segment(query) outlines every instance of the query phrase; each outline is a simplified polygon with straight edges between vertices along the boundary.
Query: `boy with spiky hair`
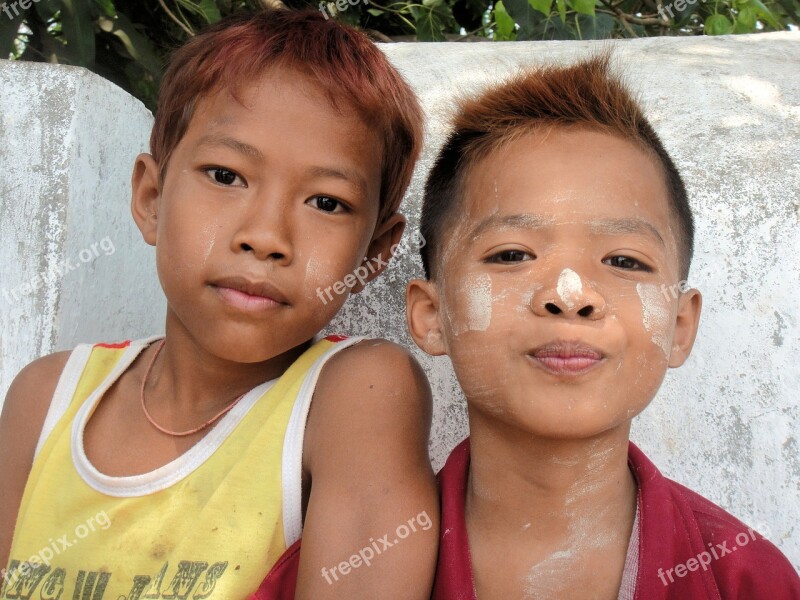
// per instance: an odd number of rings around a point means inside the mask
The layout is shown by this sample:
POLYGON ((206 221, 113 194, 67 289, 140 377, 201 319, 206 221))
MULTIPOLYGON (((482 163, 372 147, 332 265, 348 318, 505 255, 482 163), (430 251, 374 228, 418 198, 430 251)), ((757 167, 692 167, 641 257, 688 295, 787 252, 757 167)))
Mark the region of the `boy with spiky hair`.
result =
POLYGON ((430 355, 449 355, 468 402, 470 436, 453 451, 439 476, 442 498, 440 553, 433 596, 434 600, 551 599, 800 599, 800 581, 787 559, 768 541, 717 506, 666 477, 629 441, 630 421, 651 402, 668 368, 680 367, 691 351, 699 320, 702 296, 693 288, 672 299, 660 293, 661 286, 686 279, 693 248, 693 219, 680 175, 640 108, 621 82, 609 72, 609 56, 600 56, 565 67, 549 67, 522 74, 461 105, 451 132, 427 180, 421 223, 426 280, 412 280, 407 289, 407 313, 413 339, 430 355))
POLYGON ((166 335, 120 343, 87 345, 36 360, 19 374, 9 390, 0 421, 0 565, 6 565, 3 598, 244 598, 256 589, 273 562, 305 532, 296 598, 300 599, 373 597, 423 600, 429 593, 435 564, 438 515, 435 484, 427 453, 431 398, 424 374, 406 350, 388 342, 319 336, 349 294, 321 302, 316 290, 345 286, 355 294, 382 270, 403 232, 405 219, 397 212, 421 145, 421 111, 413 92, 367 36, 314 12, 280 10, 230 18, 192 39, 174 55, 164 79, 151 140, 151 153, 138 156, 132 176, 132 213, 145 242, 155 247, 158 275, 167 298, 166 335), (357 548, 419 515, 426 524, 369 568, 355 569, 331 585, 319 573, 349 558, 357 548))

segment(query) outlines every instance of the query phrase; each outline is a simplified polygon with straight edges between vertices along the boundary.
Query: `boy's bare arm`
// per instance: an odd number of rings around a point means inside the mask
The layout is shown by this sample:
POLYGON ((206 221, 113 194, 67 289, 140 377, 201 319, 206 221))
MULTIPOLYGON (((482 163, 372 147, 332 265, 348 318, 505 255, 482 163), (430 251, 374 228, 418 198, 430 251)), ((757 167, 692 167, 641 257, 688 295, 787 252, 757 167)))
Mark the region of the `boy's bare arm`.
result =
POLYGON ((307 428, 303 461, 312 479, 311 492, 305 519, 296 600, 372 598, 412 600, 429 599, 438 548, 439 513, 438 497, 428 454, 428 438, 431 415, 430 387, 422 369, 405 349, 386 341, 366 341, 331 358, 318 385, 307 428))
POLYGON ((5 568, 8 561, 17 515, 24 490, 32 465, 37 442, 60 375, 71 352, 59 352, 36 360, 24 368, 13 381, 7 393, 0 418, 0 568, 5 568))

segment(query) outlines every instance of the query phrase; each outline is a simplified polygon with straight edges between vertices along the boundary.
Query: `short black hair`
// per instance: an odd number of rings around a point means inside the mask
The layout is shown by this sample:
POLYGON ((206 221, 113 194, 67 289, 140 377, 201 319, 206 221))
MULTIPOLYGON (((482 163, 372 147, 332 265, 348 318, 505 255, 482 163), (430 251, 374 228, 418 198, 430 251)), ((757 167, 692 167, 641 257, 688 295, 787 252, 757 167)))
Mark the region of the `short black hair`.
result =
POLYGON ((635 98, 620 79, 610 73, 610 52, 605 52, 571 65, 544 67, 525 72, 473 99, 462 100, 454 121, 454 127, 438 155, 426 181, 420 224, 420 235, 427 242, 420 250, 426 278, 431 279, 436 275, 436 262, 440 257, 441 236, 453 218, 453 209, 463 195, 464 180, 471 166, 501 146, 539 127, 580 126, 617 136, 637 144, 656 158, 662 167, 672 210, 678 225, 677 238, 681 279, 687 279, 693 253, 694 222, 685 187, 677 168, 635 98))

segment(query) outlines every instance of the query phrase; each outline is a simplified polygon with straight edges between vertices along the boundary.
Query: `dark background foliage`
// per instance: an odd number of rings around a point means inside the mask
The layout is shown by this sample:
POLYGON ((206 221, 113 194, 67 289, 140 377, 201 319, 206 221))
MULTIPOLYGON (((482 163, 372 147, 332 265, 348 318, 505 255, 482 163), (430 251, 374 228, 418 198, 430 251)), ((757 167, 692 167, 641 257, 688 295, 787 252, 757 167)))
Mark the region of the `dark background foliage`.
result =
POLYGON ((420 0, 326 0, 313 5, 307 0, 18 0, 0 2, 0 57, 84 66, 126 89, 153 110, 163 62, 169 52, 208 23, 212 23, 237 10, 256 10, 263 6, 313 7, 324 11, 326 15, 360 27, 378 41, 494 41, 610 38, 667 35, 712 35, 796 29, 800 21, 800 0, 420 0))

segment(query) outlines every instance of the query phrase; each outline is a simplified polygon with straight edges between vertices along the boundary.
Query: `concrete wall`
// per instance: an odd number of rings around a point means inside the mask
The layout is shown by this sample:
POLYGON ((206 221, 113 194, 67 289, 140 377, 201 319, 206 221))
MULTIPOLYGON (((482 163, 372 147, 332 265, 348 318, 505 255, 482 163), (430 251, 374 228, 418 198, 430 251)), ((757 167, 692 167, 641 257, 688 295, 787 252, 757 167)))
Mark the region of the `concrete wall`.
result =
POLYGON ((84 69, 35 63, 0 61, 0 296, 0 393, 3 397, 15 374, 33 358, 83 342, 144 335, 163 329, 165 303, 155 273, 154 251, 143 243, 129 212, 130 176, 135 154, 147 150, 152 117, 145 107, 116 86, 84 69))
MULTIPOLYGON (((632 85, 640 92, 650 117, 686 178, 697 221, 697 250, 690 281, 705 294, 704 314, 694 354, 683 368, 670 372, 655 401, 634 424, 633 438, 667 475, 700 492, 766 534, 800 567, 800 366, 800 308, 800 167, 800 34, 780 33, 718 38, 660 38, 615 43, 632 85)), ((156 281, 151 249, 139 240, 128 212, 128 179, 133 156, 145 146, 150 120, 142 105, 98 78, 76 69, 0 62, 0 163, 0 292, 17 286, 65 258, 79 261, 81 251, 108 236, 114 241, 116 253, 98 258, 16 301, 0 297, 0 391, 3 395, 15 372, 36 355, 87 341, 139 336, 162 329, 163 300, 156 281)), ((597 47, 591 41, 493 44, 402 44, 381 46, 419 92, 428 115, 428 144, 403 208, 413 228, 417 225, 423 180, 446 131, 454 93, 478 91, 522 65, 573 59, 597 47)), ((387 337, 413 347, 405 329, 403 296, 406 281, 422 273, 417 257, 405 254, 364 294, 352 297, 330 330, 387 337)), ((418 352, 436 396, 431 455, 437 468, 466 431, 464 403, 447 358, 432 359, 418 352)))

